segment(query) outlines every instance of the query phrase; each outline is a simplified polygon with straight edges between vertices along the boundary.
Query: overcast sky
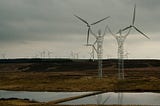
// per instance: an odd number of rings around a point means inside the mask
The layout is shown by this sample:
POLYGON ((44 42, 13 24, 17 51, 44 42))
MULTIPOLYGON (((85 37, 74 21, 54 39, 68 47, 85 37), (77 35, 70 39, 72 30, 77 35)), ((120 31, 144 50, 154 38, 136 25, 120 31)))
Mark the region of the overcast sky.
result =
MULTIPOLYGON (((115 33, 120 29, 130 25, 132 18, 134 4, 136 3, 137 6, 136 11, 136 21, 135 23, 138 28, 151 38, 151 40, 147 39, 138 33, 134 30, 132 30, 125 43, 124 47, 124 51, 129 53, 128 58, 160 58, 160 41, 159 43, 160 37, 160 0, 0 0, 0 57, 12 58, 33 57, 40 57, 40 52, 45 51, 46 58, 48 55, 47 51, 52 52, 51 57, 71 57, 71 52, 79 53, 79 58, 88 58, 90 57, 89 53, 92 48, 88 47, 83 46, 86 42, 86 36, 87 28, 83 23, 73 16, 75 14, 85 19, 90 23, 94 22, 98 20, 107 16, 111 16, 112 17, 93 27, 95 34, 99 28, 103 30, 107 24, 114 33, 115 33)), ((103 58, 117 58, 117 44, 115 39, 107 32, 104 41, 104 47, 103 58)), ((95 38, 91 38, 91 42, 93 42, 95 38)))

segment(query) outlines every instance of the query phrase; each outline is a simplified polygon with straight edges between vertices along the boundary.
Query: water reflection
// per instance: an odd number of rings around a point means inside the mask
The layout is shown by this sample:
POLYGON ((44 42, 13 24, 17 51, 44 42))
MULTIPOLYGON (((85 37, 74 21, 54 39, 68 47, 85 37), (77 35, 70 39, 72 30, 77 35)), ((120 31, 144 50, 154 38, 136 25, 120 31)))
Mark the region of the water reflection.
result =
POLYGON ((59 99, 65 98, 69 97, 76 96, 88 93, 90 92, 37 92, 21 91, 10 91, 0 90, 0 98, 15 98, 26 99, 33 100, 41 102, 46 102, 59 99))
POLYGON ((101 105, 102 104, 107 105, 111 105, 111 104, 115 105, 119 104, 117 105, 156 105, 160 106, 160 93, 150 93, 152 92, 146 93, 148 92, 140 93, 123 93, 121 92, 117 93, 112 92, 108 93, 105 93, 94 96, 87 97, 79 99, 66 102, 60 104, 74 105, 77 104, 75 105, 95 104, 101 105))
POLYGON ((122 105, 123 103, 123 93, 119 92, 118 95, 118 105, 122 105))
POLYGON ((96 95, 96 100, 98 105, 102 104, 102 105, 107 103, 107 102, 109 99, 111 95, 109 94, 110 95, 104 94, 106 95, 98 94, 100 95, 96 95))
MULTIPOLYGON (((93 96, 91 96, 83 98, 70 101, 62 103, 60 104, 73 105, 77 105, 94 104, 98 104, 98 105, 102 104, 106 105, 104 104, 111 105, 109 104, 129 105, 127 104, 134 105, 155 105, 160 106, 160 93, 145 92, 143 93, 121 93, 108 92, 110 93, 105 93, 93 96)), ((19 98, 23 99, 26 98, 32 100, 40 101, 41 102, 45 102, 49 101, 54 100, 76 96, 84 94, 90 93, 92 92, 36 92, 18 91, 10 91, 0 90, 0 98, 19 98)))

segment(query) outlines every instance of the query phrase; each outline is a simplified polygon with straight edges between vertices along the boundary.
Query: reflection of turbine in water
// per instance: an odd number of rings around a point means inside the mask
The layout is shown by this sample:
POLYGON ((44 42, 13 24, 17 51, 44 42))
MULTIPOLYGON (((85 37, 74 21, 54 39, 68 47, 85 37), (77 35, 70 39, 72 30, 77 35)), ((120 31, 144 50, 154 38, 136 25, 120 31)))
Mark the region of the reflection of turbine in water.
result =
POLYGON ((104 101, 103 100, 102 94, 100 94, 95 96, 98 98, 96 98, 98 106, 99 105, 103 104, 101 105, 103 105, 108 101, 111 95, 109 93, 108 97, 106 94, 106 97, 104 101))
POLYGON ((100 105, 102 101, 102 95, 100 94, 101 95, 97 95, 97 104, 100 105))
POLYGON ((120 92, 118 94, 118 105, 122 105, 123 103, 123 94, 124 93, 120 92))

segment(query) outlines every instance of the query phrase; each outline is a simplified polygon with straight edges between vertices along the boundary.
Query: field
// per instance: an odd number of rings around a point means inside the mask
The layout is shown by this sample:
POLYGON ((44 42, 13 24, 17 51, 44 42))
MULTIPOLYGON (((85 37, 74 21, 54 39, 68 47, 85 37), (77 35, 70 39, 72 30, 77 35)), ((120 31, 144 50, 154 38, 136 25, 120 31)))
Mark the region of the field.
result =
POLYGON ((14 90, 18 90, 41 91, 98 91, 119 91, 117 90, 126 91, 157 91, 157 93, 160 89, 160 61, 158 60, 126 60, 125 63, 125 80, 118 80, 117 77, 117 60, 104 60, 103 65, 103 73, 104 77, 100 80, 97 76, 97 61, 85 60, 58 60, 50 61, 46 60, 48 61, 30 62, 20 62, 22 63, 15 62, 1 63, 0 66, 0 89, 14 90))
MULTIPOLYGON (((103 78, 101 79, 97 77, 97 61, 85 60, 61 60, 45 60, 41 61, 37 60, 31 60, 27 61, 18 60, 0 61, 0 89, 7 90, 14 90, 37 91, 103 91, 110 92, 108 91, 116 92, 120 91, 139 92, 149 91, 154 92, 160 92, 160 60, 125 60, 125 80, 117 80, 117 60, 103 60, 103 78)), ((24 100, 0 100, 0 105, 3 106, 4 102, 6 105, 7 103, 17 105, 14 103, 23 104, 27 104, 39 106, 41 104, 34 103, 24 100)))

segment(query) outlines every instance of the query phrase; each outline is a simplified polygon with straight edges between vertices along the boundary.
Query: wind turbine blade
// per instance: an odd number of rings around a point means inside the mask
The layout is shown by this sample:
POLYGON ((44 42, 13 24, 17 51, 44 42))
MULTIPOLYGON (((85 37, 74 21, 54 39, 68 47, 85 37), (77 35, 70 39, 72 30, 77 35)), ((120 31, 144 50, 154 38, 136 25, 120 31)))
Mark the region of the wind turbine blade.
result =
POLYGON ((97 54, 97 51, 94 45, 93 46, 93 47, 97 54))
POLYGON ((128 32, 124 35, 125 38, 129 35, 131 30, 133 26, 130 26, 130 28, 128 27, 129 28, 128 32))
POLYGON ((87 37, 87 43, 88 45, 89 37, 90 27, 88 28, 87 37))
POLYGON ((106 31, 108 26, 106 25, 103 35, 104 37, 106 33, 106 31))
POLYGON ((90 29, 90 33, 96 38, 97 35, 90 29))
MULTIPOLYGON (((121 30, 122 31, 124 31, 132 27, 133 26, 128 26, 130 27, 127 27, 121 30)), ((119 34, 121 32, 119 31, 115 34, 119 34)))
POLYGON ((130 27, 127 27, 121 30, 122 31, 124 31, 132 27, 133 26, 128 26, 130 27))
POLYGON ((116 37, 112 32, 108 26, 107 27, 107 28, 109 32, 112 36, 116 37))
POLYGON ((144 36, 149 39, 150 39, 150 38, 138 29, 134 26, 133 26, 135 29, 136 30, 144 36))
POLYGON ((96 41, 92 44, 95 45, 96 44, 98 40, 96 38, 96 41))
POLYGON ((136 4, 135 3, 133 15, 132 25, 134 25, 135 21, 136 8, 136 4))
POLYGON ((84 44, 84 46, 91 46, 91 44, 84 44))
POLYGON ((93 62, 94 60, 94 53, 95 55, 94 51, 94 47, 92 48, 93 52, 93 62))
POLYGON ((86 23, 88 27, 90 26, 89 23, 80 17, 76 15, 73 15, 76 17, 82 21, 82 22, 86 23))
POLYGON ((91 24, 92 25, 94 25, 104 20, 105 20, 111 16, 107 16, 109 17, 106 17, 98 21, 91 24))

